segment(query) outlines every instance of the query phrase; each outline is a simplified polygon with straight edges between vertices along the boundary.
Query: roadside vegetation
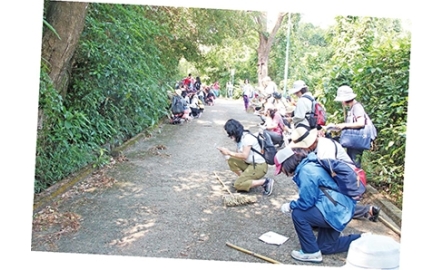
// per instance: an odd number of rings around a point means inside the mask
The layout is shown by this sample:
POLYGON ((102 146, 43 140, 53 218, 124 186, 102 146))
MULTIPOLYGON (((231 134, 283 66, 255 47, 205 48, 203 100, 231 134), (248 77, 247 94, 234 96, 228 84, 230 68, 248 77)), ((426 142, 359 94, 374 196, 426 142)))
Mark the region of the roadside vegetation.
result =
POLYGON ((333 101, 338 85, 349 84, 354 90, 379 131, 374 151, 366 151, 363 164, 368 176, 368 181, 402 209, 409 80, 411 36, 400 20, 385 18, 338 16, 334 25, 326 29, 302 22, 300 14, 279 13, 275 25, 268 30, 265 23, 266 13, 254 11, 222 10, 73 2, 45 1, 42 25, 43 29, 35 178, 35 194, 40 192, 86 166, 100 167, 110 162, 112 150, 137 134, 157 124, 168 115, 169 101, 168 94, 177 82, 190 73, 201 78, 204 85, 218 80, 225 95, 227 81, 234 81, 235 97, 240 97, 240 89, 245 77, 255 86, 265 76, 270 76, 284 92, 297 79, 303 79, 329 113, 327 122, 340 122, 343 117, 342 105, 333 101), (287 41, 289 41, 287 81, 285 76, 287 41))

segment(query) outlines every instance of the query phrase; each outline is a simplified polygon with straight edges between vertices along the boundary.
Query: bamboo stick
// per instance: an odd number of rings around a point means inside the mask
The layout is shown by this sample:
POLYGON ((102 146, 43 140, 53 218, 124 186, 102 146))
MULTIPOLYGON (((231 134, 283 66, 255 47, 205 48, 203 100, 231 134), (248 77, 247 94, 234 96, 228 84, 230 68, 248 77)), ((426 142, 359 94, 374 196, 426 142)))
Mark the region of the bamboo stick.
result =
POLYGON ((267 257, 253 252, 242 248, 232 244, 228 242, 226 242, 226 245, 237 250, 241 251, 245 253, 261 259, 274 264, 281 264, 281 263, 277 261, 267 257))
POLYGON ((387 226, 400 236, 401 236, 401 231, 399 230, 394 226, 386 220, 384 218, 380 217, 379 216, 379 220, 380 220, 387 226))

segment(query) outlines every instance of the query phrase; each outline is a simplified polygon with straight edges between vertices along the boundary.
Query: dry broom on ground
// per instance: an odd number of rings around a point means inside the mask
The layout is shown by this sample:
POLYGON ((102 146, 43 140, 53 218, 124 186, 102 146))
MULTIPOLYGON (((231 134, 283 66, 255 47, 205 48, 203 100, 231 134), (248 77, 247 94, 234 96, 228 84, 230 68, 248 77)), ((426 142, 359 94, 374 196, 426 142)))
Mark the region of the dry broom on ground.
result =
POLYGON ((218 181, 222 184, 225 189, 230 194, 226 196, 224 196, 224 205, 229 207, 234 206, 238 206, 255 203, 258 199, 254 196, 247 196, 240 194, 233 194, 220 179, 216 173, 215 171, 214 173, 218 181))

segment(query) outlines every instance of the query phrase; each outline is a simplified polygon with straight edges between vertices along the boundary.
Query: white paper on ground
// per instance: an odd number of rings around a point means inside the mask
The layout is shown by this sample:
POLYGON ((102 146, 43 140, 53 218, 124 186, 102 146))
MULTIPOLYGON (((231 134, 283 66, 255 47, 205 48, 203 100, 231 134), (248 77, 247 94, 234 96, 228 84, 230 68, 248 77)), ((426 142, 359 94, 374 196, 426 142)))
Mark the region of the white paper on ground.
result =
POLYGON ((268 244, 271 244, 280 245, 287 241, 289 238, 271 231, 265 233, 259 237, 260 240, 268 244))

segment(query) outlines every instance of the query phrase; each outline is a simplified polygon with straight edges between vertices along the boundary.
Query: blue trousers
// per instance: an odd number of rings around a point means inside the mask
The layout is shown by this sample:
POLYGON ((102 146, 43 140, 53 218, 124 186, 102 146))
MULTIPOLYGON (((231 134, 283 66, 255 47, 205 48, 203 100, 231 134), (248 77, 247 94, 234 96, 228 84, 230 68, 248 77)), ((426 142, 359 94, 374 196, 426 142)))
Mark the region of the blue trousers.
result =
POLYGON ((351 234, 347 236, 341 236, 339 232, 332 228, 329 224, 325 222, 324 218, 320 211, 315 207, 305 210, 294 209, 292 212, 292 219, 303 253, 313 253, 319 251, 324 255, 344 252, 348 251, 351 242, 359 238, 361 234, 351 234), (314 233, 312 227, 319 227, 317 239, 314 233))
POLYGON ((275 132, 268 130, 264 130, 264 133, 267 133, 271 139, 271 140, 273 144, 274 145, 281 144, 281 143, 283 140, 283 136, 276 132, 275 132))
POLYGON ((346 149, 347 153, 352 160, 355 164, 357 167, 361 168, 361 163, 362 157, 364 150, 360 150, 352 148, 348 148, 346 149))

